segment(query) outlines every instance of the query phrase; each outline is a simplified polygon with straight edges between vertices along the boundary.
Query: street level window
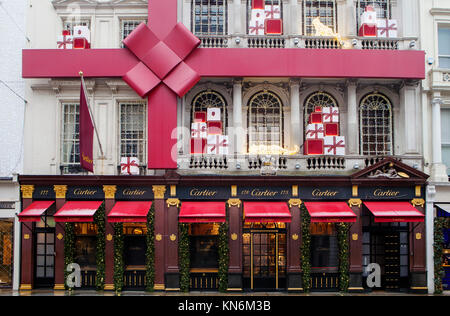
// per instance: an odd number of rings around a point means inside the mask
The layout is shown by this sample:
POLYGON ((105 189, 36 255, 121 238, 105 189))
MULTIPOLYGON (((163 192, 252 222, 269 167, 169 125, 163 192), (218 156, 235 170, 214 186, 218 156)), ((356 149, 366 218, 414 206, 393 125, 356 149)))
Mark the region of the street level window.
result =
POLYGON ((121 21, 121 27, 120 31, 121 39, 121 47, 124 48, 125 46, 122 42, 137 26, 144 22, 145 23, 147 23, 148 22, 144 19, 124 19, 122 20, 121 21))
POLYGON ((145 255, 147 247, 146 240, 147 228, 146 223, 123 223, 124 243, 124 261, 125 265, 129 268, 134 267, 141 267, 145 265, 146 259, 145 255))
POLYGON ((121 157, 138 157, 141 166, 146 164, 146 118, 145 120, 146 112, 146 103, 142 102, 124 102, 119 104, 120 130, 120 144, 119 161, 121 157))
POLYGON ((62 126, 61 149, 61 170, 63 174, 81 173, 82 171, 80 164, 79 155, 79 103, 62 103, 62 119, 63 117, 62 126))
POLYGON ((194 223, 189 225, 190 256, 190 267, 194 269, 214 269, 218 268, 218 261, 219 257, 218 250, 218 246, 219 224, 215 223, 202 223, 200 224, 194 223))
POLYGON ((337 269, 338 265, 338 244, 335 223, 311 223, 310 229, 311 237, 311 267, 314 269, 325 269, 330 270, 337 269))
POLYGON ((79 264, 82 269, 96 269, 96 255, 97 225, 92 223, 77 223, 74 225, 75 231, 75 246, 74 261, 79 264))
POLYGON ((251 97, 248 106, 248 117, 247 115, 249 133, 248 134, 248 151, 252 152, 269 149, 273 147, 284 147, 284 120, 283 105, 279 97, 275 93, 268 91, 262 91, 251 97))
POLYGON ((318 91, 313 93, 307 97, 304 105, 304 129, 305 127, 304 133, 306 133, 306 128, 309 123, 308 121, 310 114, 314 112, 317 107, 323 108, 328 107, 338 107, 338 104, 335 98, 330 94, 322 91, 318 91))
POLYGON ((312 21, 316 18, 319 18, 321 23, 328 27, 335 32, 337 31, 337 23, 336 2, 333 0, 304 0, 303 3, 303 31, 306 36, 314 36, 316 31, 312 21))
POLYGON ((197 35, 227 35, 227 0, 193 0, 192 5, 192 22, 194 33, 197 35))
POLYGON ((2 219, 0 222, 0 288, 5 287, 12 287, 13 258, 13 226, 14 224, 12 220, 2 219))
POLYGON ((378 93, 374 93, 368 95, 363 98, 360 104, 360 139, 361 155, 380 156, 392 155, 393 151, 392 120, 392 107, 391 103, 387 97, 378 93))
POLYGON ((438 44, 439 64, 439 68, 448 69, 450 69, 450 26, 445 26, 447 27, 439 27, 438 32, 438 44))
POLYGON ((441 140, 442 162, 446 165, 447 169, 447 174, 450 174, 450 109, 448 108, 442 108, 441 111, 441 140))
POLYGON ((360 26, 360 21, 361 17, 367 6, 372 6, 375 10, 377 13, 377 18, 380 19, 391 19, 391 0, 358 0, 357 7, 356 15, 357 17, 357 31, 361 25, 360 26))

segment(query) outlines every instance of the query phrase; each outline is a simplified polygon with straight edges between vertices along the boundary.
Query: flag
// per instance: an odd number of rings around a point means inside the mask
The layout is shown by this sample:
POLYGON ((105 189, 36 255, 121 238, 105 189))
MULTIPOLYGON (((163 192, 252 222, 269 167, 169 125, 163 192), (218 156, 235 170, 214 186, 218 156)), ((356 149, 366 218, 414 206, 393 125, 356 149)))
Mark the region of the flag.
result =
POLYGON ((82 168, 90 172, 94 172, 93 163, 93 147, 94 127, 90 113, 87 96, 83 77, 80 79, 82 80, 80 92, 80 103, 79 126, 79 136, 80 158, 80 163, 82 168))

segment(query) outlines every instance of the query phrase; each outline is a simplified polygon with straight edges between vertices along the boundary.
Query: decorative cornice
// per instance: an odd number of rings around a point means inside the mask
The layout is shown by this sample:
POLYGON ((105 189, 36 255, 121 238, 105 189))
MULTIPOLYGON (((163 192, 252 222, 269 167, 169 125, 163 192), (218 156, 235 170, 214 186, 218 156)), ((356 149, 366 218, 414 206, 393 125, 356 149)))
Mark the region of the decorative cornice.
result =
POLYGON ((54 189, 55 195, 57 199, 64 199, 66 198, 67 186, 68 185, 54 185, 54 189))
POLYGON ((117 189, 116 185, 104 185, 103 188, 103 190, 105 194, 105 199, 115 199, 115 194, 117 190, 117 189))
POLYGON ((242 202, 241 201, 240 199, 229 199, 227 202, 229 207, 240 207, 242 202))
POLYGON ((294 206, 300 207, 302 203, 302 200, 300 199, 290 199, 288 203, 289 203, 289 206, 290 208, 294 206))
POLYGON ((349 206, 352 207, 354 206, 361 207, 362 203, 362 200, 360 199, 349 199, 348 202, 349 206))
POLYGON ((417 206, 424 207, 425 203, 424 199, 418 198, 414 198, 416 199, 411 200, 411 204, 416 207, 417 206))
POLYGON ((166 190, 166 186, 164 185, 154 185, 153 184, 152 189, 154 193, 154 198, 157 199, 164 199, 164 197, 166 190))
POLYGON ((175 198, 168 198, 166 202, 168 207, 172 207, 174 206, 179 207, 181 203, 179 199, 175 198))
POLYGON ((34 191, 34 185, 21 185, 22 198, 31 199, 34 191))

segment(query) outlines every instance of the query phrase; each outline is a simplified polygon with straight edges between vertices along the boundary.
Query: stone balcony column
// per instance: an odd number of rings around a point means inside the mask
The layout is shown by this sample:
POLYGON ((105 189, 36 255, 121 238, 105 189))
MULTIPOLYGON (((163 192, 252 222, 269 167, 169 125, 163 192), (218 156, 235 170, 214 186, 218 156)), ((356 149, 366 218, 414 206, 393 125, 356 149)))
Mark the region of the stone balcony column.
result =
POLYGON ((299 94, 300 82, 299 80, 290 80, 290 88, 291 118, 291 150, 297 145, 299 149, 301 140, 300 136, 302 133, 303 128, 302 127, 300 117, 300 98, 299 94))
POLYGON ((234 153, 238 154, 242 154, 243 152, 244 139, 243 134, 243 127, 242 92, 242 79, 238 78, 233 81, 233 135, 234 153))
POLYGON ((432 133, 431 137, 432 143, 432 156, 431 177, 430 181, 441 182, 448 182, 448 176, 446 170, 446 166, 442 162, 441 136, 441 110, 442 100, 439 96, 432 99, 432 112, 431 127, 432 133))
POLYGON ((356 81, 349 81, 347 85, 347 98, 348 102, 347 115, 347 143, 348 145, 347 150, 348 150, 347 154, 352 155, 358 155, 359 151, 359 139, 358 112, 358 108, 356 95, 356 91, 357 85, 356 81))

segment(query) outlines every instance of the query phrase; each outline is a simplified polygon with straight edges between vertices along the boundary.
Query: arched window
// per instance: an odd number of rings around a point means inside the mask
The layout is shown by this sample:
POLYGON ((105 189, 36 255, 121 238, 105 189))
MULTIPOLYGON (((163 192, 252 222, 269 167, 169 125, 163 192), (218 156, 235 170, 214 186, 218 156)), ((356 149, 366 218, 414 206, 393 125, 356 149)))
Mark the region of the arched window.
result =
POLYGON ((391 155, 393 151, 392 120, 392 107, 391 103, 387 97, 378 93, 374 93, 365 96, 360 103, 360 139, 361 155, 391 155))
POLYGON ((193 32, 197 35, 227 35, 227 0, 192 0, 192 20, 193 32))
POLYGON ((208 108, 221 108, 221 119, 222 123, 223 135, 227 134, 228 119, 227 114, 226 102, 223 96, 219 93, 215 91, 211 90, 207 90, 202 92, 201 92, 195 96, 192 102, 191 113, 191 123, 195 122, 194 121, 195 113, 203 112, 206 113, 208 108))
POLYGON ((331 94, 324 92, 318 91, 320 92, 315 92, 308 97, 306 99, 304 107, 304 129, 306 132, 306 128, 309 123, 309 118, 311 113, 315 112, 316 107, 324 108, 325 107, 338 107, 337 101, 335 99, 331 94))
POLYGON ((267 149, 271 146, 284 146, 284 137, 283 133, 284 121, 283 107, 280 98, 272 92, 268 91, 262 91, 264 92, 259 92, 250 98, 248 105, 248 109, 247 122, 249 131, 248 136, 248 151, 252 153, 252 148, 258 148, 262 147, 267 149))

